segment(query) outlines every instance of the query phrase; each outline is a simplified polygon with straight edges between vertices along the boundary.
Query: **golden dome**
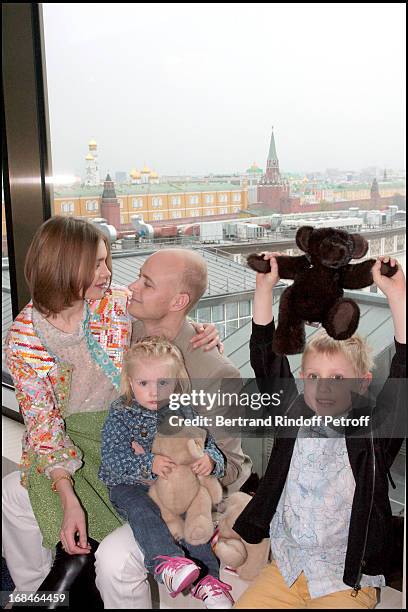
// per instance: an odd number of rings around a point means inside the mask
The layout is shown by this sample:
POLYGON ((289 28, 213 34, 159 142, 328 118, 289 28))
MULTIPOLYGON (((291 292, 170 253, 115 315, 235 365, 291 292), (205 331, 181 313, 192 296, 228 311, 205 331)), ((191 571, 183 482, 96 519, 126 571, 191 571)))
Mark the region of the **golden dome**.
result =
POLYGON ((88 146, 91 147, 96 147, 97 145, 96 141, 92 139, 92 140, 89 141, 88 146))
POLYGON ((150 178, 156 179, 158 178, 158 174, 154 171, 152 171, 150 175, 150 178))
POLYGON ((151 170, 145 165, 141 171, 142 174, 150 174, 151 170))
POLYGON ((85 159, 90 161, 95 159, 94 158, 92 155, 92 154, 89 153, 86 157, 85 159))
POLYGON ((141 177, 140 171, 139 173, 137 169, 132 169, 130 173, 130 177, 134 179, 137 179, 141 177))

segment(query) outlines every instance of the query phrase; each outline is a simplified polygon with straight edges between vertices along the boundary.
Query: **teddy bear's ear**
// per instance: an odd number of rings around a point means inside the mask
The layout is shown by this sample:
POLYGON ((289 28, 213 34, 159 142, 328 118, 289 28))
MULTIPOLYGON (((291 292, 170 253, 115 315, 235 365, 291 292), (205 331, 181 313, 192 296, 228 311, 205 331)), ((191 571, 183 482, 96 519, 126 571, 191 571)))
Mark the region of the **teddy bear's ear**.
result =
POLYGON ((308 250, 308 245, 311 233, 312 233, 314 228, 311 226, 304 226, 300 227, 296 234, 296 243, 299 249, 300 249, 305 252, 309 251, 308 250))
POLYGON ((368 241, 364 237, 359 234, 350 234, 354 244, 353 253, 353 258, 358 259, 363 257, 367 253, 368 249, 368 241))

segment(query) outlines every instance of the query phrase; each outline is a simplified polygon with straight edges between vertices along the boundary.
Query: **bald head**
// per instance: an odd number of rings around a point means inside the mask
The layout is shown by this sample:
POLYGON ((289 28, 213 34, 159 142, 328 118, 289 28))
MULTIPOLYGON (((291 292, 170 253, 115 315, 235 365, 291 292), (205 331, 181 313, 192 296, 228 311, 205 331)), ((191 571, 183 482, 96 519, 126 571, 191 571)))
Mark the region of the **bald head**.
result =
POLYGON ((203 257, 193 250, 185 249, 163 249, 151 255, 148 259, 152 260, 171 277, 178 286, 178 292, 183 293, 187 293, 190 297, 190 301, 186 310, 186 314, 192 310, 207 289, 208 281, 207 265, 203 257))

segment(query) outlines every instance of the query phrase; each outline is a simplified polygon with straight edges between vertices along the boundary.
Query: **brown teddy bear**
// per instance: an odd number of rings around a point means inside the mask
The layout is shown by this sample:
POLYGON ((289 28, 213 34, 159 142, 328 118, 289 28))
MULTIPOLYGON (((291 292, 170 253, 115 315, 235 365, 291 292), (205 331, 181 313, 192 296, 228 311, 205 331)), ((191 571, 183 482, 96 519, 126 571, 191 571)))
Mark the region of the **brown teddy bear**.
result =
POLYGON ((244 541, 232 528, 236 520, 246 506, 253 497, 243 492, 236 492, 227 498, 225 502, 225 509, 220 518, 217 528, 211 541, 213 550, 216 555, 225 565, 227 569, 231 569, 242 579, 248 581, 253 580, 267 563, 270 549, 270 538, 263 539, 259 544, 250 544, 244 541))
MULTIPOLYGON (((294 283, 283 292, 280 299, 279 321, 273 340, 273 351, 278 354, 295 354, 303 351, 305 343, 305 322, 320 322, 333 339, 342 340, 349 338, 357 330, 360 314, 359 308, 354 300, 343 297, 343 289, 360 289, 373 284, 372 269, 376 259, 369 259, 357 264, 350 264, 350 260, 362 258, 367 252, 368 244, 363 236, 332 228, 315 229, 310 226, 303 226, 296 233, 296 245, 306 254, 299 256, 276 256, 279 278, 294 280, 294 283)), ((262 255, 252 254, 247 257, 248 265, 257 272, 270 273, 270 263, 262 255)), ((381 273, 389 277, 393 276, 397 270, 397 266, 393 267, 383 262, 381 266, 381 273)))
POLYGON ((183 427, 177 434, 157 433, 152 446, 152 453, 168 456, 176 465, 166 478, 158 477, 149 490, 149 495, 159 507, 163 518, 173 536, 176 540, 183 539, 187 542, 194 545, 204 544, 209 541, 214 531, 211 511, 213 505, 218 504, 222 498, 222 486, 214 476, 196 476, 192 471, 190 465, 204 455, 204 447, 207 434, 205 430, 197 427, 183 427))

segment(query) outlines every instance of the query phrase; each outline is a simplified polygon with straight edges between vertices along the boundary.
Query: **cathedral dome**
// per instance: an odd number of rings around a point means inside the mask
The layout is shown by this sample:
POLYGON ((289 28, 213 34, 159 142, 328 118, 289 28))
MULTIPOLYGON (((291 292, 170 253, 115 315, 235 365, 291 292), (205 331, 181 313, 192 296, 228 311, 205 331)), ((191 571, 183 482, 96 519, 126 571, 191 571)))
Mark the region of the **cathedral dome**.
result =
POLYGON ((151 170, 145 165, 141 171, 142 174, 150 174, 151 172, 151 170))
POLYGON ((155 171, 151 171, 150 176, 150 178, 155 179, 159 178, 158 177, 158 175, 155 171))
POLYGON ((137 170, 136 169, 132 169, 130 173, 130 177, 133 179, 139 179, 141 176, 140 172, 137 170))
POLYGON ((88 161, 90 161, 94 160, 93 154, 92 156, 90 153, 84 158, 88 161))
POLYGON ((88 146, 91 147, 96 147, 97 145, 96 141, 92 139, 92 140, 89 141, 88 146))

